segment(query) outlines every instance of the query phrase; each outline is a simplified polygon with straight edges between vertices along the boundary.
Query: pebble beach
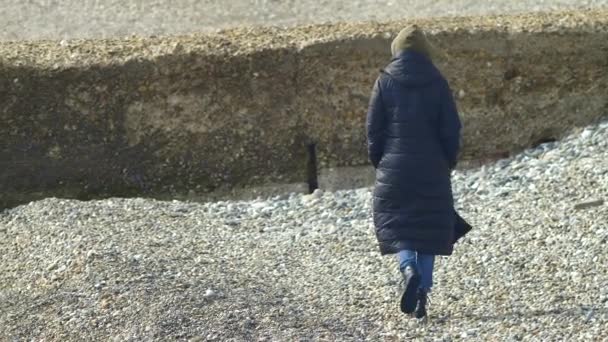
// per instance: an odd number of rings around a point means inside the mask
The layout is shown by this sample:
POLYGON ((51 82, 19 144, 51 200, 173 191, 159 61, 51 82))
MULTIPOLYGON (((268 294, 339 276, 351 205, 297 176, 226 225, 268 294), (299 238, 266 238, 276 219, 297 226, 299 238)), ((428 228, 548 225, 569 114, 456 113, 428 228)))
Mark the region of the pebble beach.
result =
POLYGON ((82 38, 109 38, 113 37, 186 34, 196 32, 212 32, 219 29, 254 26, 273 26, 286 27, 299 25, 360 21, 382 21, 409 18, 422 18, 451 16, 513 14, 562 10, 594 9, 608 6, 608 0, 529 0, 523 1, 501 0, 476 1, 470 0, 351 0, 179 0, 174 1, 158 0, 135 0, 126 2, 117 0, 4 0, 0 6, 0 21, 2 25, 0 40, 28 40, 49 39, 56 40, 82 38))
POLYGON ((481 168, 454 172, 453 181, 457 209, 475 228, 456 248, 455 255, 438 261, 429 319, 424 323, 403 315, 398 307, 400 277, 394 258, 379 255, 371 222, 371 188, 286 195, 264 200, 196 203, 117 198, 85 202, 50 198, 11 209, 0 214, 0 328, 4 340, 138 340, 245 341, 328 340, 521 341, 603 341, 608 339, 608 255, 605 251, 608 238, 608 207, 602 201, 608 197, 608 123, 604 122, 577 132, 562 141, 548 143, 481 168))
MULTIPOLYGON (((400 276, 395 258, 379 256, 371 218, 372 187, 332 192, 320 190, 308 195, 294 193, 248 201, 225 201, 202 203, 129 198, 82 201, 51 198, 0 211, 0 341, 467 341, 608 341, 608 204, 608 120, 576 131, 559 141, 545 143, 513 156, 471 169, 453 171, 452 180, 457 210, 475 229, 457 245, 453 256, 438 258, 428 320, 418 321, 399 312, 400 276)), ((157 1, 125 2, 88 0, 77 6, 70 2, 7 0, 0 13, 4 24, 0 40, 95 38, 199 32, 244 25, 272 25, 287 26, 311 23, 460 15, 481 15, 608 6, 608 1, 491 1, 482 3, 470 1, 303 1, 157 1)))

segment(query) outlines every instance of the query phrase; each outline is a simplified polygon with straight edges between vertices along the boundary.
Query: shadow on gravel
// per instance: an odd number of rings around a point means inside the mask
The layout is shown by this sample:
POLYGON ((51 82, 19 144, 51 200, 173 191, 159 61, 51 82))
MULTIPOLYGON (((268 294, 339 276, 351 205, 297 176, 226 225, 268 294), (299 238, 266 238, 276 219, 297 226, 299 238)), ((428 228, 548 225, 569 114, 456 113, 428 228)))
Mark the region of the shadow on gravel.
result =
POLYGON ((441 323, 449 320, 460 319, 470 319, 484 321, 499 321, 523 319, 531 319, 546 316, 556 316, 579 317, 586 322, 592 321, 594 317, 601 316, 608 316, 608 308, 598 307, 595 306, 591 307, 582 306, 577 308, 570 308, 547 310, 515 311, 509 313, 494 315, 488 315, 468 314, 452 316, 442 316, 436 317, 434 321, 441 323))

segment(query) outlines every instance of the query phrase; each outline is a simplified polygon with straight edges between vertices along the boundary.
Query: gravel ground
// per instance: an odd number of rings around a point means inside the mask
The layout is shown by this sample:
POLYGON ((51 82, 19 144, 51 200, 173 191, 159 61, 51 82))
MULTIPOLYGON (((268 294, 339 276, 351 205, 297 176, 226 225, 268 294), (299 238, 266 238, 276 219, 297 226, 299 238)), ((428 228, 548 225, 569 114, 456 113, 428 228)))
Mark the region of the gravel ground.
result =
POLYGON ((545 144, 514 157, 473 170, 454 172, 454 187, 459 210, 476 228, 458 245, 454 257, 439 259, 429 321, 420 323, 399 313, 399 277, 394 257, 380 257, 370 223, 370 188, 305 195, 292 194, 267 200, 206 203, 166 202, 144 199, 113 199, 85 202, 49 198, 0 213, 0 341, 43 340, 69 341, 86 340, 232 340, 305 341, 309 340, 542 341, 608 341, 608 252, 608 206, 600 203, 577 209, 576 205, 608 198, 608 122, 585 129, 559 142, 545 144))
POLYGON ((382 20, 421 17, 498 14, 608 6, 608 0, 530 0, 524 1, 502 0, 435 0, 431 1, 419 0, 265 0, 134 0, 130 1, 112 0, 3 0, 0 6, 0 21, 2 25, 0 40, 58 39, 92 37, 124 36, 133 34, 146 35, 173 34, 213 30, 219 28, 250 25, 290 25, 341 21, 382 20))
MULTIPOLYGON (((267 200, 207 203, 165 202, 143 199, 113 199, 87 202, 47 199, 0 213, 0 341, 42 340, 53 341, 106 340, 235 340, 360 340, 601 341, 608 340, 608 253, 608 206, 599 201, 608 198, 608 122, 588 128, 560 142, 546 144, 505 161, 454 174, 454 187, 459 210, 476 228, 458 247, 453 257, 439 259, 429 321, 420 323, 398 312, 399 278, 394 258, 379 256, 371 226, 369 189, 284 196, 267 200)), ((292 25, 301 23, 466 14, 509 13, 536 10, 607 5, 608 1, 485 1, 414 1, 193 1, 28 1, 4 0, 0 8, 0 40, 115 36, 131 34, 172 34, 239 25, 264 24, 292 25)))

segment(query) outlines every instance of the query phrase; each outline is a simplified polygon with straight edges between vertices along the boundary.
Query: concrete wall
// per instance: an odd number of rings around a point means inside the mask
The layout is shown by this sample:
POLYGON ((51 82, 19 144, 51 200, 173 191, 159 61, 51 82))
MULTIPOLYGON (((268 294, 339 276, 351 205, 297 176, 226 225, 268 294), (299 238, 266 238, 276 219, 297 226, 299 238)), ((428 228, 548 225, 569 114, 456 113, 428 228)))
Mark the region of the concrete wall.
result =
MULTIPOLYGON (((109 196, 191 196, 221 190, 271 184, 300 184, 308 182, 310 165, 310 145, 315 145, 318 169, 366 165, 364 121, 369 92, 379 69, 388 62, 390 40, 406 22, 310 26, 283 30, 271 28, 229 30, 210 35, 116 40, 4 43, 0 48, 0 208, 47 196, 86 198, 109 196)), ((461 18, 416 22, 429 30, 431 39, 446 55, 437 61, 455 92, 465 125, 465 147, 463 159, 474 160, 500 157, 549 138, 558 138, 573 127, 589 124, 608 113, 608 10, 508 17, 461 18)))

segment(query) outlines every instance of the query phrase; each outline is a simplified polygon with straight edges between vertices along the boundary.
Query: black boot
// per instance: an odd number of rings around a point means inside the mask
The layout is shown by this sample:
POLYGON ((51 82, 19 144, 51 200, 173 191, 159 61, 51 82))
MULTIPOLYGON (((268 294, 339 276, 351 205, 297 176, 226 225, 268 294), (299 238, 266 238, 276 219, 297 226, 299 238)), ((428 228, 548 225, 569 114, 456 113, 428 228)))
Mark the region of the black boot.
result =
POLYGON ((428 295, 426 290, 420 289, 419 289, 417 293, 417 306, 415 312, 415 317, 419 319, 423 318, 427 316, 427 312, 426 307, 428 299, 428 295))
POLYGON ((401 304, 400 306, 403 313, 411 314, 415 311, 417 299, 416 292, 419 286, 420 282, 420 276, 418 272, 415 267, 411 266, 407 266, 402 272, 403 278, 404 278, 405 288, 401 300, 401 304))

